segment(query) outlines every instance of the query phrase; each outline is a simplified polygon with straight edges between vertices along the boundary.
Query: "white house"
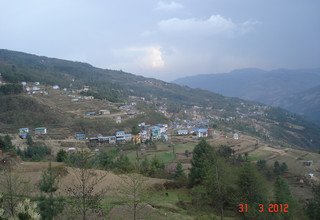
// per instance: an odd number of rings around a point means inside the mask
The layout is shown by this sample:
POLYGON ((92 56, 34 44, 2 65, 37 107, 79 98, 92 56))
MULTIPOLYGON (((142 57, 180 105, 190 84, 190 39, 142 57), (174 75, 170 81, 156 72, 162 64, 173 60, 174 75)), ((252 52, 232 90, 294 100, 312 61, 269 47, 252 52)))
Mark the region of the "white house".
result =
POLYGON ((116 123, 119 124, 123 121, 122 120, 121 116, 117 116, 116 119, 116 123))
POLYGON ((91 88, 88 86, 84 86, 83 89, 84 92, 86 92, 91 88))
POLYGON ((40 88, 36 86, 33 86, 32 89, 34 91, 40 91, 40 88))
POLYGON ((177 133, 179 135, 188 135, 189 131, 187 130, 178 130, 177 133))
POLYGON ((53 89, 57 90, 61 88, 57 85, 55 85, 54 84, 53 89))
POLYGON ((233 138, 235 140, 239 140, 239 134, 238 133, 234 133, 233 138))
POLYGON ((108 110, 99 110, 99 115, 109 115, 110 113, 110 111, 108 110))

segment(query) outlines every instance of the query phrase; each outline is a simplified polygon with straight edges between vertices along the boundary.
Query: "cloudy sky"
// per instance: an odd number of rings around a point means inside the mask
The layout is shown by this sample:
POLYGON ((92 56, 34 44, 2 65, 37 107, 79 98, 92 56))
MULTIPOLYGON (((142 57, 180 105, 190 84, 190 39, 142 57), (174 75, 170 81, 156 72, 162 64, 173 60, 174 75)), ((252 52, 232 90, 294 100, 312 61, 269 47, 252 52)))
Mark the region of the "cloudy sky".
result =
POLYGON ((127 71, 132 73, 169 81, 179 77, 198 74, 226 72, 240 68, 255 67, 264 69, 285 68, 311 68, 320 67, 320 0, 173 0, 60 0, 0 0, 0 48, 21 51, 34 54, 86 62, 98 67, 127 71))

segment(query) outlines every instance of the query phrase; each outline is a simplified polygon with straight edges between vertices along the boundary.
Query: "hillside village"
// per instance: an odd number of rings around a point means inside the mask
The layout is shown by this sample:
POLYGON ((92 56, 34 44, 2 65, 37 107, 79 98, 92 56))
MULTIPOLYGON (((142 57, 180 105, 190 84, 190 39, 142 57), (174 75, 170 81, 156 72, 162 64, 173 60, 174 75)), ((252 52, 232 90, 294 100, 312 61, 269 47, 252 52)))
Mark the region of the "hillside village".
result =
MULTIPOLYGON (((130 96, 128 103, 112 103, 106 100, 97 100, 92 96, 81 95, 85 92, 90 91, 90 86, 83 86, 82 89, 72 89, 72 85, 68 88, 62 88, 58 85, 49 85, 38 82, 21 82, 25 94, 42 102, 51 102, 63 112, 67 102, 68 104, 68 111, 80 118, 91 119, 107 118, 120 126, 127 120, 136 118, 145 114, 139 105, 147 105, 156 106, 155 111, 171 119, 169 123, 161 123, 149 124, 143 121, 139 121, 136 125, 139 132, 133 134, 131 127, 123 127, 125 130, 114 130, 114 132, 108 132, 94 133, 89 130, 78 130, 73 132, 69 130, 66 139, 71 143, 75 143, 66 148, 57 145, 56 153, 59 149, 63 149, 70 153, 78 150, 77 143, 81 142, 87 147, 95 151, 105 147, 119 146, 129 144, 147 144, 150 142, 157 142, 170 144, 177 141, 183 142, 190 137, 195 141, 201 138, 209 138, 218 141, 223 140, 228 144, 230 139, 235 143, 245 139, 247 132, 231 128, 225 125, 241 122, 245 123, 252 127, 254 132, 261 132, 263 135, 258 136, 255 141, 255 145, 260 142, 272 143, 272 139, 269 132, 265 128, 265 124, 260 124, 259 117, 266 116, 269 107, 262 105, 254 105, 247 107, 245 103, 241 102, 241 104, 231 116, 226 113, 226 109, 220 109, 216 110, 212 107, 208 107, 194 106, 190 108, 186 108, 178 113, 168 112, 166 100, 155 98, 151 100, 147 100, 143 97, 130 96), (99 102, 99 105, 91 105, 93 101, 99 102), (85 106, 87 102, 89 107, 83 108, 78 108, 85 106), (92 106, 104 106, 99 108, 92 106)), ((56 139, 56 135, 51 134, 52 130, 57 130, 54 128, 41 126, 37 127, 28 127, 28 125, 23 125, 23 127, 18 128, 16 133, 22 140, 27 138, 28 134, 41 141, 48 141, 56 139)), ((315 180, 320 176, 315 170, 305 174, 312 175, 315 180)), ((25 147, 24 143, 18 140, 18 146, 25 147)), ((270 120, 270 124, 277 123, 270 120)), ((6 84, 3 80, 1 84, 6 84)))
MULTIPOLYGON (((189 110, 184 110, 183 113, 192 119, 188 120, 182 119, 167 111, 166 104, 154 98, 153 102, 147 101, 146 102, 144 97, 136 97, 132 96, 128 97, 133 101, 131 103, 117 106, 105 100, 104 102, 109 106, 109 109, 92 109, 88 111, 77 112, 81 117, 90 118, 108 117, 114 119, 116 124, 121 124, 123 120, 134 117, 144 112, 137 110, 137 102, 142 102, 146 104, 155 104, 159 106, 156 111, 167 117, 174 117, 174 121, 168 125, 159 123, 154 125, 149 125, 144 122, 140 122, 138 125, 141 130, 139 134, 135 136, 129 133, 124 133, 124 131, 117 131, 113 134, 87 134, 82 131, 75 132, 74 137, 77 140, 86 140, 91 143, 96 142, 113 144, 123 142, 123 141, 130 142, 134 139, 138 143, 144 143, 148 140, 160 140, 168 143, 170 135, 186 135, 193 134, 195 138, 208 137, 208 136, 212 137, 219 134, 219 132, 209 127, 210 120, 229 122, 235 120, 235 117, 222 117, 211 113, 207 118, 202 114, 203 112, 210 113, 211 108, 202 109, 202 107, 194 106, 189 110), (116 107, 117 113, 111 113, 116 107)), ((32 96, 37 96, 43 98, 48 99, 52 96, 59 96, 70 101, 70 103, 83 103, 94 99, 94 96, 85 96, 81 95, 82 92, 86 92, 90 90, 90 86, 85 86, 79 90, 74 90, 65 88, 61 88, 57 85, 52 86, 48 85, 44 85, 37 82, 32 83, 28 82, 21 82, 25 94, 32 96)), ((51 134, 46 130, 51 128, 39 127, 32 130, 32 131, 35 135, 48 134, 51 134)), ((23 128, 19 128, 19 137, 25 139, 27 134, 32 132, 27 126, 23 128)), ((253 115, 263 114, 264 106, 254 106, 253 115)), ((238 107, 237 112, 241 119, 245 117, 252 116, 240 112, 238 107)), ((238 139, 239 135, 238 132, 234 132, 234 139, 238 139)), ((244 103, 241 103, 244 108, 246 107, 244 103)), ((222 108, 219 112, 224 112, 222 108)), ((71 111, 75 113, 77 111, 71 111)))

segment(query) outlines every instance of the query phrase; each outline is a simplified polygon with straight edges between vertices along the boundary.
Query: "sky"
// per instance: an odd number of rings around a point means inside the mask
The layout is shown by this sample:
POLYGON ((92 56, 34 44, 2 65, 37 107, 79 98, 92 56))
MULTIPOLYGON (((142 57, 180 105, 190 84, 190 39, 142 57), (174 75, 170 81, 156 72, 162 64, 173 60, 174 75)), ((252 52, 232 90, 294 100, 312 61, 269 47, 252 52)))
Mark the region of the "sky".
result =
POLYGON ((180 77, 199 74, 222 73, 242 68, 259 68, 268 70, 279 68, 320 68, 320 0, 173 0, 54 0, 0 0, 0 48, 19 51, 51 57, 86 62, 96 67, 126 71, 135 74, 170 81, 180 77))

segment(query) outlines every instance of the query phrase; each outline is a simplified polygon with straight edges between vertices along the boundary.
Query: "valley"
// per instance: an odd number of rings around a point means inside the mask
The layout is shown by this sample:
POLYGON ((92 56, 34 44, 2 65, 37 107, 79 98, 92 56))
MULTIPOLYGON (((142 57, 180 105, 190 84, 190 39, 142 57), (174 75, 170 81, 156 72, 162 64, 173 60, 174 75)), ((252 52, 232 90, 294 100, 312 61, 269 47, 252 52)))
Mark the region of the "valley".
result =
MULTIPOLYGON (((38 186, 44 172, 49 169, 49 164, 59 174, 58 194, 65 197, 71 196, 66 192, 77 178, 79 155, 87 154, 91 164, 89 170, 90 175, 104 177, 95 185, 93 193, 106 189, 107 195, 102 201, 103 209, 111 219, 119 219, 121 215, 131 215, 131 211, 127 212, 125 202, 119 200, 119 188, 134 173, 140 173, 135 177, 143 182, 150 191, 140 214, 152 216, 153 219, 196 219, 203 215, 205 219, 219 216, 207 203, 199 210, 193 190, 198 190, 197 186, 190 188, 187 178, 193 171, 195 151, 200 144, 208 144, 218 159, 215 163, 224 163, 219 169, 232 169, 225 174, 230 175, 230 182, 237 183, 237 175, 246 164, 256 167, 261 163, 266 163, 258 175, 266 184, 266 197, 273 199, 273 184, 278 175, 275 170, 275 163, 287 166, 281 175, 288 183, 293 196, 299 205, 294 215, 303 215, 302 207, 313 198, 313 187, 320 183, 319 127, 290 112, 255 102, 221 96, 207 91, 180 86, 160 81, 110 70, 106 71, 82 64, 59 60, 54 72, 51 67, 43 67, 35 71, 23 62, 13 62, 8 55, 3 58, 5 65, 0 67, 2 83, 8 86, 22 84, 22 91, 12 94, 0 95, 0 136, 4 139, 8 136, 16 150, 10 153, 3 148, 2 157, 4 161, 11 157, 15 163, 14 172, 31 184, 30 195, 36 198, 40 192, 38 186), (52 78, 63 75, 68 83, 56 81, 40 80, 43 73, 52 78), (82 68, 87 68, 97 72, 89 77, 82 68), (8 73, 8 64, 15 65, 14 72, 8 73), (179 165, 182 181, 175 177, 179 165), (26 78, 31 70, 33 78, 26 78), (59 65, 69 66, 68 71, 59 65), (20 81, 15 76, 27 81, 20 81), (76 74, 82 71, 81 76, 76 74)), ((226 207, 226 219, 236 219, 240 213, 235 212, 237 201, 231 201, 226 207)), ((36 57, 18 53, 16 56, 28 57, 35 63, 58 62, 49 58, 36 57)), ((99 218, 91 213, 91 217, 99 218)))

